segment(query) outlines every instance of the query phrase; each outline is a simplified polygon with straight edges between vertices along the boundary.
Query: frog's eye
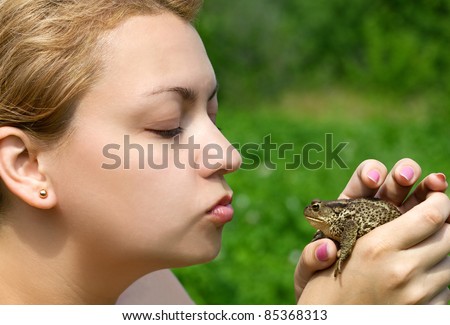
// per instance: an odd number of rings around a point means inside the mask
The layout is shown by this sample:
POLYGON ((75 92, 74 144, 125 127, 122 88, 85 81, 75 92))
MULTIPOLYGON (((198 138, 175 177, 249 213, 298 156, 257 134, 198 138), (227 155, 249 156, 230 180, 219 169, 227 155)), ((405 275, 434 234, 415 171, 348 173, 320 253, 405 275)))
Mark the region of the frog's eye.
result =
POLYGON ((316 212, 320 210, 320 204, 318 202, 314 202, 313 204, 312 202, 312 207, 313 211, 317 211, 316 212))

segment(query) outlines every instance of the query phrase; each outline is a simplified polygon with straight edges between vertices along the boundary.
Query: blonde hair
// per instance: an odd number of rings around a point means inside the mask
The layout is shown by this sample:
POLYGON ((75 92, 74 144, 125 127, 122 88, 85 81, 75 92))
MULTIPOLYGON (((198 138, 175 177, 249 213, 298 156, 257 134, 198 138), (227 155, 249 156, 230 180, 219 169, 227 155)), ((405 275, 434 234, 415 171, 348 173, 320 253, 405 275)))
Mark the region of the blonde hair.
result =
POLYGON ((119 25, 126 18, 135 15, 154 15, 164 12, 170 12, 191 23, 202 5, 202 0, 33 0, 0 0, 0 126, 12 126, 24 130, 37 139, 52 142, 62 137, 68 130, 77 102, 95 81, 101 71, 101 57, 96 50, 101 35, 119 25))

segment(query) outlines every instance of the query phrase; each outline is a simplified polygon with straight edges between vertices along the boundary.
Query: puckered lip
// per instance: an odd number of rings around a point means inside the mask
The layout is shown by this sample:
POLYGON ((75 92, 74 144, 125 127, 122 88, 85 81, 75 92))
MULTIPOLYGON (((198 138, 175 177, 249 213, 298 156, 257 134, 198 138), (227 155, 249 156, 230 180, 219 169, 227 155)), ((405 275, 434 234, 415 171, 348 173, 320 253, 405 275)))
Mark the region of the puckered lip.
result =
POLYGON ((210 212, 214 209, 219 206, 227 206, 231 204, 232 202, 232 195, 228 194, 226 194, 221 198, 213 205, 208 209, 208 212, 210 212))

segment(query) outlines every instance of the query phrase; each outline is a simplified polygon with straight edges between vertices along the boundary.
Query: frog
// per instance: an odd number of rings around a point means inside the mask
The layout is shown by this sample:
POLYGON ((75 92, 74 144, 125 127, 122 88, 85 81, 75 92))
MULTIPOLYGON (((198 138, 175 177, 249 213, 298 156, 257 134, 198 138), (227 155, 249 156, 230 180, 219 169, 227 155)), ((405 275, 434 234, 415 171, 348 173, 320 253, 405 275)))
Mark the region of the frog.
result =
POLYGON ((342 273, 343 264, 350 256, 357 240, 377 227, 382 225, 395 219, 402 214, 396 205, 388 201, 377 198, 357 198, 353 199, 342 199, 326 201, 315 199, 304 210, 304 214, 307 220, 317 231, 311 241, 315 241, 321 238, 331 238, 338 246, 337 260, 335 264, 334 276, 335 278, 342 273))

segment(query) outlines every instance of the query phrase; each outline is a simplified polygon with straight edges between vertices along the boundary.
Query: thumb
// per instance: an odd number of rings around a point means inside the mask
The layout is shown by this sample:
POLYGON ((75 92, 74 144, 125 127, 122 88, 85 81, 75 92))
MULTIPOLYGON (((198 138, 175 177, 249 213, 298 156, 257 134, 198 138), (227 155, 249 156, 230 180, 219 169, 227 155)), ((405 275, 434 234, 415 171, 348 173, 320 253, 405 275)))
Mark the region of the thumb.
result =
POLYGON ((328 268, 336 261, 337 249, 333 241, 329 239, 320 239, 307 245, 303 251, 296 268, 294 277, 296 297, 297 302, 308 282, 316 271, 322 270, 328 268))

